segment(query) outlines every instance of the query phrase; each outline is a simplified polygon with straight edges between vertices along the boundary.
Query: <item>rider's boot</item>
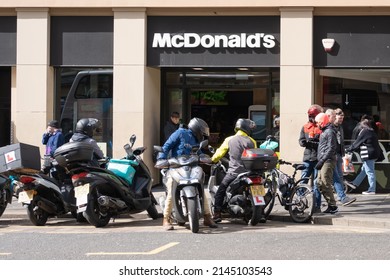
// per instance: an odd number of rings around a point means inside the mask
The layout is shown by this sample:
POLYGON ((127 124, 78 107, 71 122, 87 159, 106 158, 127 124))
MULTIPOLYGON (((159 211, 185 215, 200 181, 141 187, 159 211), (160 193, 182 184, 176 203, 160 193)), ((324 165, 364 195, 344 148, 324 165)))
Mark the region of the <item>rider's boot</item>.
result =
POLYGON ((214 210, 214 213, 212 218, 215 223, 218 223, 222 221, 222 216, 220 211, 214 210))
POLYGON ((163 227, 166 231, 173 230, 174 228, 172 224, 171 219, 168 217, 164 217, 163 220, 163 227))
POLYGON ((217 228, 218 226, 213 220, 211 216, 211 214, 205 214, 204 217, 204 226, 207 226, 211 228, 217 228))

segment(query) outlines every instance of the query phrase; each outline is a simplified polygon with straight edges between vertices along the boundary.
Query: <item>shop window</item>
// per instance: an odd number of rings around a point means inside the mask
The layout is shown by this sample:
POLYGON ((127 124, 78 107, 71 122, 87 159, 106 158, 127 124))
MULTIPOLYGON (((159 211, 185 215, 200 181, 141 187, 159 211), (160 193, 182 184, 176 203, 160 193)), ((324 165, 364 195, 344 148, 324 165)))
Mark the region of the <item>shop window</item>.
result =
POLYGON ((322 101, 323 107, 335 108, 340 107, 344 112, 345 116, 343 124, 344 132, 347 144, 351 143, 352 130, 359 121, 362 115, 367 114, 373 116, 378 125, 378 136, 385 151, 390 151, 389 141, 390 121, 390 70, 379 70, 367 69, 363 70, 349 69, 322 69, 316 71, 316 80, 317 98, 322 101))

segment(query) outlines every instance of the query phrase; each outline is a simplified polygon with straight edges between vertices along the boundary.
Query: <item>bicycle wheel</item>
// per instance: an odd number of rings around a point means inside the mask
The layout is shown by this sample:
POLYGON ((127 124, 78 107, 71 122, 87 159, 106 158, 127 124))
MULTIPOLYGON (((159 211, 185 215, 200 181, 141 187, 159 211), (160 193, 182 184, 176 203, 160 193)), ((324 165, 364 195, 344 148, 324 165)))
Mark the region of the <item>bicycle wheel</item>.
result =
POLYGON ((309 185, 305 184, 301 184, 294 187, 292 192, 290 196, 289 213, 294 222, 301 223, 308 222, 311 218, 313 213, 314 207, 314 193, 312 189, 309 185))
POLYGON ((263 217, 267 220, 274 206, 278 186, 277 183, 277 173, 273 171, 272 171, 269 179, 268 177, 265 184, 266 189, 267 187, 268 189, 265 198, 265 200, 266 204, 264 208, 263 217))

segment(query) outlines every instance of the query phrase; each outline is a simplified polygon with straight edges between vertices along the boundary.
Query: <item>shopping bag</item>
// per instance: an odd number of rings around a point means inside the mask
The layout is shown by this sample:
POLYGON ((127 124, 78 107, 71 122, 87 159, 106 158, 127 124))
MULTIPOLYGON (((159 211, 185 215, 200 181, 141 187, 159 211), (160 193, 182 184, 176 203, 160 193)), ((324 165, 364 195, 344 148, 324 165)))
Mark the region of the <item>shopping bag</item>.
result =
POLYGON ((343 173, 354 173, 355 171, 354 167, 352 163, 352 154, 348 153, 343 157, 343 166, 342 164, 343 173))

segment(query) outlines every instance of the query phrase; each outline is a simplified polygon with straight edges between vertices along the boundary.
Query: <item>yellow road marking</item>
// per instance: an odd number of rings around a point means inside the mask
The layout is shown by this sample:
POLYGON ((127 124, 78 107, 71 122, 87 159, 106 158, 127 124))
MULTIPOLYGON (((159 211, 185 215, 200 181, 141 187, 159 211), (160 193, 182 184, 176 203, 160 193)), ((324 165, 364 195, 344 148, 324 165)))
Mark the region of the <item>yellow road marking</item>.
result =
POLYGON ((148 252, 101 252, 89 253, 85 254, 88 256, 97 255, 152 255, 157 254, 161 252, 179 244, 179 242, 172 242, 157 248, 148 252))

